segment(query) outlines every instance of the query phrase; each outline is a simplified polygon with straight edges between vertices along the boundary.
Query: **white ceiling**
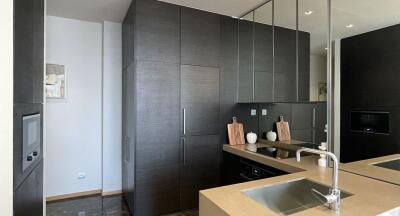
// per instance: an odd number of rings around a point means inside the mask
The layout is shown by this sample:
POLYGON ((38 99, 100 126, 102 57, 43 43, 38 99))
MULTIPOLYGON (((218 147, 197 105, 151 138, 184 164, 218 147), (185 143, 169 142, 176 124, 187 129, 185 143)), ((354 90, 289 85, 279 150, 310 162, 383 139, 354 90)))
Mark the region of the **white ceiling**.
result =
POLYGON ((236 17, 252 9, 261 3, 267 0, 158 0, 165 2, 184 6, 193 8, 207 11, 229 16, 234 16, 236 17))
POLYGON ((122 22, 122 21, 131 2, 131 0, 47 0, 47 5, 46 14, 49 15, 68 18, 77 19, 95 22, 111 21, 116 22, 122 22))

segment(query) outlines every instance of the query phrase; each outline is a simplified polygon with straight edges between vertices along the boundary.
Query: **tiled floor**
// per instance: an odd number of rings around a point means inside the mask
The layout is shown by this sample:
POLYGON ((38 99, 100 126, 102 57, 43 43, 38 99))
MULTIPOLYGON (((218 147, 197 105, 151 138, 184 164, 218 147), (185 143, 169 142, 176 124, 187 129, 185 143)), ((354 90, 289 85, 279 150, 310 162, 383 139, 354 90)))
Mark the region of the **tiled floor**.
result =
MULTIPOLYGON (((117 195, 113 196, 104 197, 98 196, 93 196, 67 200, 52 202, 47 203, 46 210, 46 215, 49 216, 130 216, 129 210, 124 200, 121 195, 117 195)), ((165 215, 166 216, 198 216, 198 210, 186 210, 188 211, 178 212, 173 214, 165 215)))
POLYGON ((46 210, 46 215, 49 216, 130 216, 129 210, 124 200, 121 195, 117 195, 113 196, 103 197, 99 196, 95 196, 73 199, 61 201, 47 203, 46 210))

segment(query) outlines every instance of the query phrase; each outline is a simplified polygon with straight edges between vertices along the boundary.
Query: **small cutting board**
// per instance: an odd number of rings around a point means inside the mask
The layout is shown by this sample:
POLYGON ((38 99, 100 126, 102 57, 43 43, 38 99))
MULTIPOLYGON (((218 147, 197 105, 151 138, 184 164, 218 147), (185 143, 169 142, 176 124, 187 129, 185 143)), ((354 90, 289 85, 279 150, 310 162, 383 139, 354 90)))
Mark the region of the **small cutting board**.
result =
POLYGON ((280 121, 278 122, 276 122, 277 132, 279 141, 286 141, 291 140, 290 131, 288 122, 284 121, 284 120, 283 116, 280 116, 280 121))
POLYGON ((227 125, 229 141, 229 144, 232 145, 245 144, 243 125, 243 124, 237 122, 237 121, 236 117, 233 117, 233 121, 232 123, 227 125))

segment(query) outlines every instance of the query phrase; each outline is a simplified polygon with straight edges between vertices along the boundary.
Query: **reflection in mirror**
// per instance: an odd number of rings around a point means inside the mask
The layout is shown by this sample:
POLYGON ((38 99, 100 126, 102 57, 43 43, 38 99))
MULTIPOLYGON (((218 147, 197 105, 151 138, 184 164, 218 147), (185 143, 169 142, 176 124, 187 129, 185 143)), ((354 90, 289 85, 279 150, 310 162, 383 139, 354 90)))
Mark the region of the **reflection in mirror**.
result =
POLYGON ((340 147, 340 162, 351 162, 391 155, 400 153, 400 87, 399 83, 400 79, 400 15, 399 11, 400 1, 396 0, 385 0, 381 1, 371 0, 334 0, 332 4, 332 31, 334 47, 333 51, 334 61, 333 68, 335 76, 335 114, 341 117, 335 119, 336 132, 340 130, 340 134, 335 134, 335 147, 340 147), (389 133, 381 133, 383 127, 389 133), (357 123, 357 130, 351 128, 357 123))
POLYGON ((239 46, 238 50, 239 56, 239 81, 238 102, 254 102, 254 79, 253 68, 254 62, 253 47, 254 45, 253 40, 254 28, 253 30, 254 11, 242 17, 239 21, 239 46))
POLYGON ((273 34, 272 21, 273 15, 272 8, 272 0, 259 8, 255 10, 255 19, 254 52, 254 76, 255 80, 254 85, 254 97, 256 102, 273 102, 273 45, 273 34))
MULTIPOLYGON (((299 42, 298 46, 299 52, 298 60, 299 68, 299 85, 306 84, 302 79, 307 79, 306 74, 302 71, 309 71, 309 101, 326 101, 327 97, 327 29, 328 24, 327 1, 325 0, 302 0, 298 2, 298 16, 299 42), (310 55, 305 54, 310 52, 310 55)), ((306 100, 305 96, 308 92, 305 91, 308 88, 300 86, 299 89, 304 91, 303 92, 299 92, 299 100, 302 101, 306 100)))

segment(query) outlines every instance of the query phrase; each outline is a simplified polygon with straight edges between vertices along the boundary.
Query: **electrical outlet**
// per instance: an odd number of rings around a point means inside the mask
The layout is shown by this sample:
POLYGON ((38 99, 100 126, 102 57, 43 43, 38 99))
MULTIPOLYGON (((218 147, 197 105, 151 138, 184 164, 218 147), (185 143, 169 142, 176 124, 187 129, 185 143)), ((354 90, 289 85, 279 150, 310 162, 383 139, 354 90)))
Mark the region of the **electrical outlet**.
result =
POLYGON ((262 116, 266 116, 267 114, 267 109, 262 109, 262 116))
POLYGON ((251 109, 251 116, 253 116, 257 115, 257 110, 255 109, 251 109))
POLYGON ((78 179, 81 179, 79 180, 84 179, 86 178, 86 173, 84 172, 80 172, 76 175, 78 175, 78 179))

